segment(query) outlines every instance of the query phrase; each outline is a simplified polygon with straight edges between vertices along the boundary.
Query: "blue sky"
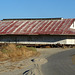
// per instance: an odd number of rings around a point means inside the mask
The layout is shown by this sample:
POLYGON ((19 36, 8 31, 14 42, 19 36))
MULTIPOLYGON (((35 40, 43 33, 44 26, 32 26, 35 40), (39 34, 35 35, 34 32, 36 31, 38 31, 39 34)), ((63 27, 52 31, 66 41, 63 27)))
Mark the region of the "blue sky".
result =
POLYGON ((75 18, 75 0, 0 0, 0 20, 8 18, 55 18, 59 17, 68 18, 75 18))

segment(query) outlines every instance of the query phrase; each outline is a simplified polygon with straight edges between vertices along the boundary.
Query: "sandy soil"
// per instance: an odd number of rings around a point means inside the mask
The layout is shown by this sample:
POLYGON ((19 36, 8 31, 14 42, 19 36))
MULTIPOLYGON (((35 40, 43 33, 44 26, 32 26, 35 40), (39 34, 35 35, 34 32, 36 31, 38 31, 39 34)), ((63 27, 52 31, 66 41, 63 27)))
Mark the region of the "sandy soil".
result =
POLYGON ((27 59, 21 61, 13 62, 6 61, 0 62, 0 75, 26 75, 27 72, 27 75, 35 75, 33 74, 38 75, 43 75, 41 71, 41 65, 47 63, 47 62, 46 58, 56 53, 67 50, 71 50, 67 48, 66 49, 58 48, 37 48, 37 51, 41 53, 41 55, 37 57, 34 57, 27 59), (34 61, 33 62, 30 60, 34 59, 34 61))

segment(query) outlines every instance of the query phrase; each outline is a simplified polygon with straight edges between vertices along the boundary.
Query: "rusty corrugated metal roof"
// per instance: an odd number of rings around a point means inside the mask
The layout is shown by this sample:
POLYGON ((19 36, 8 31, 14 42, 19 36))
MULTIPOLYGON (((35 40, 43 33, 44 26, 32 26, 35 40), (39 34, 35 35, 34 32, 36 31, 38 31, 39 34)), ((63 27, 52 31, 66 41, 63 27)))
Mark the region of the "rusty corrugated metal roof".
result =
POLYGON ((43 20, 16 20, 4 21, 0 21, 0 34, 20 34, 33 35, 38 34, 36 35, 45 34, 52 34, 59 35, 57 34, 62 35, 73 35, 74 34, 75 35, 74 29, 73 31, 70 27, 74 21, 75 19, 69 19, 55 20, 45 20, 41 19, 43 20))

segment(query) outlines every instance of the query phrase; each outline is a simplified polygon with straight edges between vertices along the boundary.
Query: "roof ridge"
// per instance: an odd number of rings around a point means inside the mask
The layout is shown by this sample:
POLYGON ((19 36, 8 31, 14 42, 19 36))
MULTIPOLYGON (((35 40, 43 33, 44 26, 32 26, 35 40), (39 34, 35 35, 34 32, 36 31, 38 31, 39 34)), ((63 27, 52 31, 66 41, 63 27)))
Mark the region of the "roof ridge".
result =
POLYGON ((17 18, 13 19, 4 19, 1 21, 12 20, 62 20, 64 18, 17 18))

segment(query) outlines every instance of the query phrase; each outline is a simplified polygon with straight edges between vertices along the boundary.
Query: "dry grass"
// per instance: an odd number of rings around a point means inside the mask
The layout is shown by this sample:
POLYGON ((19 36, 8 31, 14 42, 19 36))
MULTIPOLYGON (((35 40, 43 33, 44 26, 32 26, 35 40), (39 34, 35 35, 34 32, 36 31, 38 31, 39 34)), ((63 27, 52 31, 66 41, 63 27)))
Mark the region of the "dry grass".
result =
POLYGON ((30 47, 32 48, 29 48, 25 46, 16 46, 16 44, 8 44, 7 46, 3 46, 1 50, 0 51, 0 61, 8 60, 15 61, 19 61, 24 59, 27 58, 34 56, 38 54, 40 54, 35 50, 37 49, 30 47))
POLYGON ((46 46, 45 48, 52 48, 50 46, 46 46))
POLYGON ((75 64, 75 54, 74 56, 73 54, 72 59, 73 64, 75 64))

